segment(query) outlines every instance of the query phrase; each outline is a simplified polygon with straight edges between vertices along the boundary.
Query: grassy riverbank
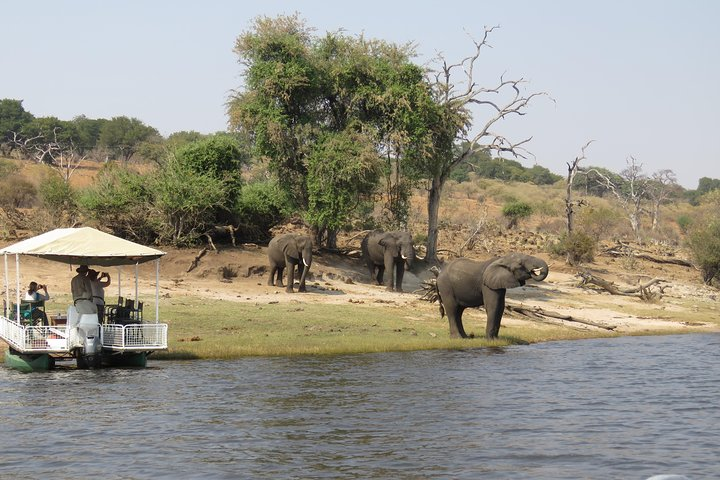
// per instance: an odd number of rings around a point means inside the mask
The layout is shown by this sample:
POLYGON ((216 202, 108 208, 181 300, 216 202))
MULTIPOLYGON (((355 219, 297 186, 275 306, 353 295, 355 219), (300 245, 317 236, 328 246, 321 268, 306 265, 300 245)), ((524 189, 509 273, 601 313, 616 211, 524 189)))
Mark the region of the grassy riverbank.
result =
MULTIPOLYGON (((245 356, 358 353, 434 349, 456 349, 531 343, 552 340, 586 338, 608 335, 603 333, 572 330, 564 327, 538 324, 526 326, 502 326, 500 339, 493 341, 477 338, 461 340, 448 338, 447 320, 439 318, 437 305, 419 305, 413 310, 389 306, 304 304, 300 303, 259 304, 228 302, 209 302, 204 299, 188 297, 163 306, 162 321, 169 323, 169 351, 153 355, 153 359, 185 359, 200 358, 227 359, 245 356)), ((468 330, 479 336, 484 335, 484 313, 474 312, 467 317, 468 330)))
MULTIPOLYGON (((162 299, 160 321, 169 324, 168 351, 153 353, 153 360, 192 359, 229 359, 251 356, 298 355, 322 355, 438 349, 460 349, 503 346, 558 340, 566 340, 634 334, 656 334, 679 333, 677 328, 654 327, 630 333, 617 333, 596 329, 589 330, 529 321, 508 315, 504 318, 499 339, 492 341, 484 340, 485 316, 484 311, 469 308, 464 316, 466 330, 478 338, 462 339, 449 339, 447 318, 440 319, 437 304, 415 301, 408 304, 386 303, 382 300, 339 303, 314 303, 280 297, 282 301, 250 302, 227 301, 188 295, 162 299)), ((691 316, 696 320, 703 320, 718 328, 715 307, 697 309, 691 316)), ((60 294, 47 304, 48 313, 63 311, 70 297, 60 294)), ((146 320, 154 318, 154 305, 149 302, 145 304, 146 320)), ((3 341, 0 351, 7 348, 3 341)))

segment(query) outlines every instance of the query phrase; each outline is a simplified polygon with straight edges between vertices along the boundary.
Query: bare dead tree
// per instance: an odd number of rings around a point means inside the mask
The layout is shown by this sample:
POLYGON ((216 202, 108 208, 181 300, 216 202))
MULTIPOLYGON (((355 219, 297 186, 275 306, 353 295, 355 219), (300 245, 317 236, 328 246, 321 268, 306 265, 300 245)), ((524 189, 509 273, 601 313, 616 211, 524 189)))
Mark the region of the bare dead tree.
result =
POLYGON ((566 183, 566 191, 565 206, 567 229, 568 235, 572 234, 574 227, 574 218, 575 208, 586 204, 582 198, 578 201, 573 200, 573 184, 575 176, 578 172, 579 164, 581 161, 586 159, 586 150, 593 141, 594 140, 590 140, 581 148, 581 155, 576 157, 572 162, 566 162, 568 169, 568 173, 566 183))
POLYGON ((60 148, 54 143, 41 141, 45 136, 41 133, 31 137, 24 137, 16 132, 12 131, 13 142, 16 146, 25 156, 34 160, 38 163, 52 164, 52 157, 49 155, 50 151, 60 148))
POLYGON ((627 215, 636 240, 640 243, 641 239, 640 233, 641 229, 641 215, 643 211, 642 204, 643 200, 647 198, 647 194, 648 178, 642 172, 642 164, 638 164, 635 158, 631 156, 626 160, 627 166, 620 174, 624 181, 623 185, 618 185, 607 176, 596 169, 591 169, 587 172, 594 172, 599 178, 596 180, 614 195, 627 215))
POLYGON ((485 27, 482 40, 472 40, 475 47, 474 53, 457 63, 449 63, 440 55, 441 66, 431 81, 434 96, 443 113, 441 124, 437 129, 431 170, 428 174, 428 204, 428 223, 427 258, 431 261, 437 260, 438 216, 441 194, 446 181, 453 169, 473 154, 481 150, 493 151, 499 154, 508 153, 517 158, 526 158, 527 151, 524 147, 533 137, 514 142, 494 130, 500 120, 513 116, 523 116, 531 100, 539 96, 549 96, 544 92, 525 94, 523 88, 526 82, 523 78, 507 79, 501 76, 497 84, 490 87, 480 87, 476 81, 476 68, 481 52, 491 46, 488 42, 489 35, 498 27, 485 27), (474 133, 470 133, 472 122, 471 106, 484 107, 489 113, 487 118, 474 133), (455 150, 457 144, 462 146, 459 151, 455 150), (460 76, 460 81, 456 82, 456 76, 460 76))
POLYGON ((652 203, 651 214, 651 230, 656 231, 659 223, 660 207, 665 203, 678 191, 679 187, 675 173, 671 170, 667 169, 663 169, 653 173, 647 187, 647 193, 652 203))
POLYGON ((80 154, 71 139, 65 143, 58 141, 58 133, 59 127, 54 127, 51 140, 47 138, 41 133, 33 137, 24 138, 16 132, 13 132, 13 142, 27 157, 32 158, 37 162, 45 164, 51 167, 58 172, 65 182, 69 182, 70 178, 75 171, 87 158, 87 154, 80 154))

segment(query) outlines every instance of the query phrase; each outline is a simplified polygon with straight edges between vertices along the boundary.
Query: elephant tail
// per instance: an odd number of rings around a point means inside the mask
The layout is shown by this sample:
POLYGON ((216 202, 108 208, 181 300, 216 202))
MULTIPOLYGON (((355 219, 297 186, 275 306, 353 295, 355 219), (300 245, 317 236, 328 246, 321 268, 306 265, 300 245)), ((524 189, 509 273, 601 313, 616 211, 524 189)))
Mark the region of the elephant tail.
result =
MULTIPOLYGON (((442 319, 445 315, 445 311, 441 296, 437 284, 437 278, 432 278, 422 282, 421 289, 423 292, 420 299, 433 303, 437 301, 439 302, 440 313, 442 319)), ((433 267, 429 270, 437 277, 439 273, 438 267, 433 267)))

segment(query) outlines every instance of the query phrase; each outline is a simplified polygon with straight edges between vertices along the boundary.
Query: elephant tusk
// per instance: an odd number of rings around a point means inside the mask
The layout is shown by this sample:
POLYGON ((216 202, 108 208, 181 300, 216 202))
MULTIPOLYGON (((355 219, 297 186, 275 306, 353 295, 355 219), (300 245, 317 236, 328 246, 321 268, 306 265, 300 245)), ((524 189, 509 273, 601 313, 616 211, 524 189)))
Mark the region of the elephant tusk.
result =
POLYGON ((542 274, 543 272, 543 268, 534 268, 536 269, 532 269, 531 271, 533 275, 538 276, 542 274))
POLYGON ((305 261, 307 260, 303 259, 303 263, 306 267, 310 267, 310 265, 305 261))
POLYGON ((402 254, 401 253, 401 257, 403 260, 407 260, 408 257, 402 254))

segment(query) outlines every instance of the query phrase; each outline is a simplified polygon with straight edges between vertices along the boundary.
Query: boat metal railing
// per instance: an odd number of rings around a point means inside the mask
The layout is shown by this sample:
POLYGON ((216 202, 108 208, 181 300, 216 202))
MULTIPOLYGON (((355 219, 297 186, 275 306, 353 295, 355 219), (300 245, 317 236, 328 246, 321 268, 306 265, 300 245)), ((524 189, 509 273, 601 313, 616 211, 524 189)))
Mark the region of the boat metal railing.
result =
POLYGON ((64 352, 68 352, 68 335, 66 326, 45 326, 23 325, 0 315, 0 337, 13 348, 21 352, 41 353, 64 352))
POLYGON ((167 338, 168 324, 156 324, 135 324, 121 325, 117 324, 101 325, 101 342, 103 348, 119 351, 137 351, 158 350, 167 349, 167 338))

